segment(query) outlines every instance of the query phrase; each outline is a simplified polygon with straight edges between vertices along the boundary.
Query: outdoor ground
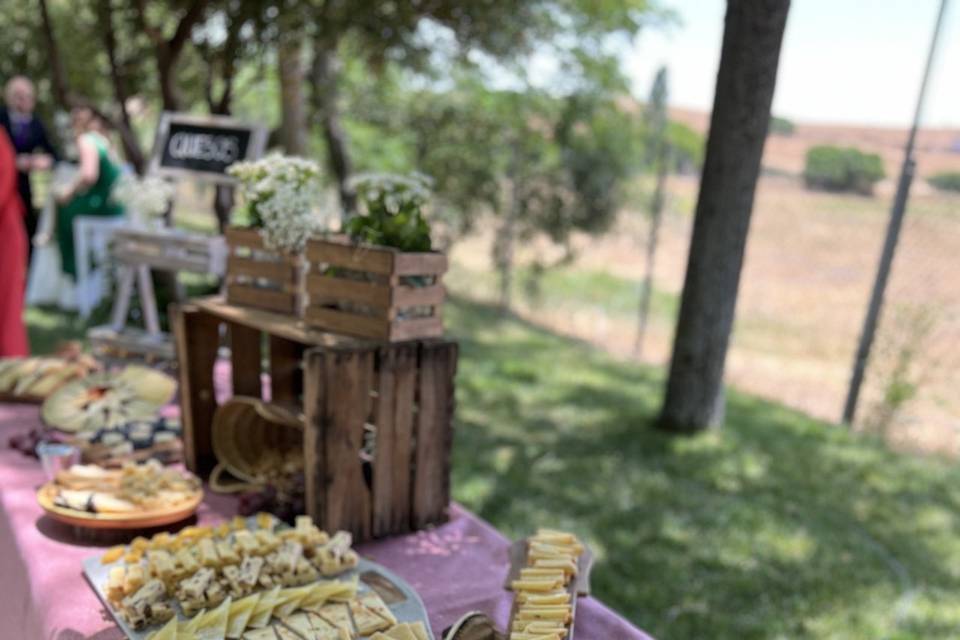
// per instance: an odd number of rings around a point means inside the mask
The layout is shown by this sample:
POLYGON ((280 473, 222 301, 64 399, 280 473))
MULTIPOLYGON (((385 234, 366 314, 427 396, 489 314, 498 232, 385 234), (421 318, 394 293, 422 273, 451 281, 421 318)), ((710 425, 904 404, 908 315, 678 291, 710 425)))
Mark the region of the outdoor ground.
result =
MULTIPOLYGON (((650 429, 659 401, 663 376, 659 369, 618 360, 581 341, 561 336, 516 317, 503 317, 491 307, 456 298, 448 306, 448 328, 461 341, 453 479, 455 497, 511 536, 521 536, 537 526, 549 525, 578 531, 600 556, 594 575, 596 595, 660 639, 888 638, 901 640, 953 638, 960 623, 960 538, 960 471, 946 463, 894 453, 874 438, 854 435, 777 404, 731 390, 725 428, 696 438, 674 438, 650 429)), ((84 325, 70 315, 32 309, 27 317, 36 350, 51 348, 59 338, 82 335, 84 325)))

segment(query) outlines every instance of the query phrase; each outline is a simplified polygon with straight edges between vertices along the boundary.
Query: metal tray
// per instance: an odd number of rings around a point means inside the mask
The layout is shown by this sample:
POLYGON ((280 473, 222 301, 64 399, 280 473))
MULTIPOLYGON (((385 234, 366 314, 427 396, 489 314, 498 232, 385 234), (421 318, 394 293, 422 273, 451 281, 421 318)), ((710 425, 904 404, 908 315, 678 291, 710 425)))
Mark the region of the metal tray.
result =
MULTIPOLYGON (((377 592, 388 606, 399 622, 423 622, 431 640, 435 638, 431 629, 425 606, 417 592, 402 579, 387 569, 376 563, 361 557, 357 567, 330 579, 345 580, 359 575, 358 594, 372 590, 377 592)), ((132 640, 146 640, 150 634, 161 627, 155 626, 138 632, 129 627, 110 605, 104 588, 107 582, 110 569, 123 560, 108 564, 103 564, 98 556, 85 559, 83 563, 83 573, 97 595, 122 631, 132 640)), ((175 604, 180 619, 187 619, 180 610, 179 605, 175 604)))

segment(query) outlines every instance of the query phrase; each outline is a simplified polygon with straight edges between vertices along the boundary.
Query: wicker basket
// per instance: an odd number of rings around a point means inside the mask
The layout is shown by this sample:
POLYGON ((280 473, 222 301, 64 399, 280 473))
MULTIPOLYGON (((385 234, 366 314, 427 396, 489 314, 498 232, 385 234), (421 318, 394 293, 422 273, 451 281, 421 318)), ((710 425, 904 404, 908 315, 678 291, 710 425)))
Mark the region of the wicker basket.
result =
POLYGON ((302 468, 303 456, 303 420, 287 410, 255 398, 237 396, 219 406, 214 416, 212 427, 212 444, 217 463, 210 477, 210 487, 217 492, 230 493, 252 489, 263 485, 276 473, 281 474, 298 465, 302 468), (222 478, 225 472, 234 477, 233 481, 222 478))

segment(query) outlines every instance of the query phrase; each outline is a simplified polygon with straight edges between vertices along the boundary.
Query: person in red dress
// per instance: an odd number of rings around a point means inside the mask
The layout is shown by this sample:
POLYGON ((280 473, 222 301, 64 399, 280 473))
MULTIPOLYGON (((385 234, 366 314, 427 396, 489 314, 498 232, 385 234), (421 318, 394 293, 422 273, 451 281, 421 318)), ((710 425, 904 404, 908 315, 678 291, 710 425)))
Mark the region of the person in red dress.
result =
POLYGON ((23 319, 23 313, 26 273, 27 239, 23 221, 24 211, 17 187, 16 158, 13 147, 4 129, 0 128, 0 357, 29 355, 28 339, 23 319))

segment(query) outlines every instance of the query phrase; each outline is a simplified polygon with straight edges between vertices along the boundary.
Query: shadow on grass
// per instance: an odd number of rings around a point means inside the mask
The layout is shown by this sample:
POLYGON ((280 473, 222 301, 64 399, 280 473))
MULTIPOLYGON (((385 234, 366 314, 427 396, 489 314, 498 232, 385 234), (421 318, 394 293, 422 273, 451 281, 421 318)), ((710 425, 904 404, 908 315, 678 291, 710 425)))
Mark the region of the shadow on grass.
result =
POLYGON ((490 307, 455 299, 450 306, 448 325, 461 342, 456 443, 453 468, 455 496, 511 536, 522 536, 537 526, 548 525, 579 531, 595 548, 600 558, 594 577, 597 595, 659 638, 948 638, 960 627, 960 542, 953 533, 960 529, 960 473, 940 462, 893 454, 878 443, 773 404, 731 391, 724 429, 692 438, 674 438, 651 429, 663 383, 659 370, 616 361, 585 344, 557 336, 524 320, 501 316, 490 307))

